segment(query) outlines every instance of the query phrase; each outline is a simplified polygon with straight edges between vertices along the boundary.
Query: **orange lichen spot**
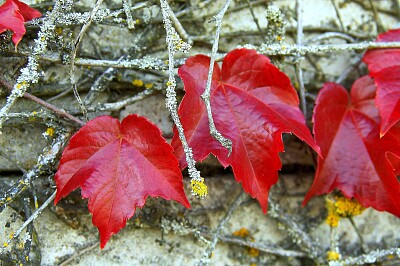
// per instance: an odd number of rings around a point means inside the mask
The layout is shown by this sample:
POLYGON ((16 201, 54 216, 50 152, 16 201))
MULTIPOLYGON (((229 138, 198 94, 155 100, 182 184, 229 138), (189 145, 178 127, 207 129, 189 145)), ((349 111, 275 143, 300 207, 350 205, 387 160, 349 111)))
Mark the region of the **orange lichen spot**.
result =
POLYGON ((133 85, 137 87, 142 87, 144 84, 142 80, 138 79, 134 79, 132 82, 133 85))
POLYGON ((250 234, 248 230, 249 229, 243 228, 242 228, 238 230, 233 232, 232 235, 238 237, 245 238, 249 236, 250 234))
POLYGON ((257 264, 255 263, 251 263, 250 266, 257 266, 257 264))
POLYGON ((327 254, 327 260, 331 261, 335 261, 339 260, 341 256, 340 255, 338 252, 332 251, 328 251, 327 254))
POLYGON ((199 179, 201 180, 196 179, 192 179, 191 182, 191 184, 192 194, 201 198, 205 198, 208 194, 208 189, 206 184, 204 184, 204 178, 199 179))

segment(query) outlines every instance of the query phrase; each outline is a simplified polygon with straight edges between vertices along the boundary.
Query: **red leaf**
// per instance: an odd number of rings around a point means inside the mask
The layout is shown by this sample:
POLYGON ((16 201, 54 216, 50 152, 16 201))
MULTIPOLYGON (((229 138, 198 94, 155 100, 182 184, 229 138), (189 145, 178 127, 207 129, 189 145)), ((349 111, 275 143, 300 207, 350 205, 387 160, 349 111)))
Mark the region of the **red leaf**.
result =
POLYGON ((135 115, 129 115, 121 123, 116 119, 109 116, 101 116, 89 122, 72 137, 61 158, 60 165, 55 177, 57 188, 57 194, 55 200, 55 205, 61 199, 80 186, 82 190, 82 198, 89 198, 88 209, 93 214, 92 223, 99 228, 102 249, 112 235, 124 227, 127 220, 133 216, 136 208, 144 205, 147 196, 162 197, 167 200, 172 199, 189 208, 190 206, 183 189, 182 176, 178 163, 172 152, 172 148, 161 136, 161 131, 146 118, 135 115))
POLYGON ((40 12, 30 7, 24 3, 17 0, 6 0, 4 4, 0 6, 0 33, 6 32, 4 31, 9 30, 14 32, 12 39, 16 47, 22 38, 26 31, 24 24, 24 22, 31 20, 35 18, 39 18, 42 14, 40 12))
POLYGON ((315 138, 317 143, 321 148, 323 159, 318 157, 318 166, 314 182, 304 200, 303 205, 313 196, 331 192, 335 189, 339 189, 348 198, 354 197, 365 207, 372 207, 381 211, 387 211, 400 217, 400 183, 394 174, 393 167, 388 159, 389 155, 398 160, 400 153, 400 131, 391 130, 381 139, 379 132, 380 120, 377 109, 374 103, 375 91, 375 86, 371 77, 365 76, 355 82, 351 90, 350 97, 345 89, 336 83, 326 83, 318 95, 313 117, 315 138))
MULTIPOLYGON (((228 151, 210 136, 206 108, 200 96, 205 89, 210 60, 208 56, 200 55, 188 59, 178 72, 184 83, 186 93, 179 107, 179 112, 188 142, 193 149, 194 159, 203 160, 212 152, 225 167, 231 164, 236 180, 242 184, 245 191, 258 200, 264 212, 267 211, 268 192, 271 186, 277 182, 278 176, 277 172, 282 166, 277 152, 283 152, 282 133, 291 132, 306 142, 314 149, 319 151, 306 125, 302 114, 298 107, 299 103, 298 97, 287 76, 270 63, 269 58, 247 49, 236 49, 227 54, 223 61, 222 70, 215 63, 211 93, 211 104, 216 127, 224 137, 229 138, 234 143, 231 156, 227 157, 228 151)), ((172 145, 183 169, 187 166, 182 148, 175 129, 172 145)))
MULTIPOLYGON (((367 64, 370 71, 370 76, 373 77, 377 86, 377 95, 375 100, 380 112, 382 118, 381 135, 386 134, 389 129, 400 120, 400 49, 382 49, 368 50, 364 57, 363 61, 367 64)), ((380 42, 387 42, 400 41, 400 29, 395 30, 391 30, 378 36, 377 41, 380 42)))

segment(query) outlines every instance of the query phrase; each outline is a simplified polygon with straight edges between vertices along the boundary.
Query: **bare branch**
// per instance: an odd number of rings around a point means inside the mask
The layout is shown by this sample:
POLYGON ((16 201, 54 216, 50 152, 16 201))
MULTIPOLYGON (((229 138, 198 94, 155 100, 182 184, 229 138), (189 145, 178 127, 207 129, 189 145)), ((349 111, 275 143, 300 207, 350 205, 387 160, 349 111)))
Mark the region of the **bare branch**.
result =
POLYGON ((228 156, 232 153, 232 141, 222 136, 222 134, 216 129, 213 118, 210 100, 211 86, 214 66, 216 54, 218 50, 219 36, 221 28, 222 19, 224 15, 230 4, 231 0, 227 0, 224 5, 222 9, 214 18, 216 25, 216 34, 214 40, 210 61, 210 65, 208 75, 205 91, 201 96, 205 103, 209 123, 210 133, 217 141, 221 143, 222 146, 228 149, 228 156))

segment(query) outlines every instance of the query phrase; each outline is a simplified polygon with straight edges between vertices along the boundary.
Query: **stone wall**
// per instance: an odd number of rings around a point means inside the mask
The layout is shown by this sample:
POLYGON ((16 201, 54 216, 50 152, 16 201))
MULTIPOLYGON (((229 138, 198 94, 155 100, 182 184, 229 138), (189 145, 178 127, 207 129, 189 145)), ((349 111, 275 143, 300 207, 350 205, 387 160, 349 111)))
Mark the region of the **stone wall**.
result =
MULTIPOLYGON (((100 249, 97 229, 92 225, 86 202, 77 190, 54 207, 51 203, 17 238, 9 241, 25 220, 52 195, 55 189, 53 178, 62 149, 71 133, 79 128, 79 124, 59 115, 62 110, 84 120, 84 116, 72 91, 70 58, 74 50, 74 42, 83 26, 88 24, 89 15, 96 2, 91 0, 82 0, 68 7, 68 0, 54 19, 55 28, 46 38, 48 47, 37 56, 39 79, 37 83, 28 84, 27 92, 55 105, 60 112, 51 111, 29 99, 19 98, 8 114, 0 135, 0 221, 0 244, 5 243, 0 255, 1 265, 14 265, 17 261, 30 265, 197 265, 208 248, 216 230, 224 217, 229 216, 210 259, 209 265, 304 265, 327 264, 326 253, 333 248, 339 248, 342 258, 365 264, 376 259, 387 265, 399 265, 400 220, 392 215, 369 209, 350 219, 342 219, 338 228, 333 230, 324 222, 327 214, 324 197, 315 198, 303 208, 301 203, 306 192, 312 184, 314 173, 312 158, 307 148, 301 141, 290 135, 284 135, 285 153, 281 154, 283 165, 278 184, 272 188, 268 213, 264 215, 258 203, 242 193, 241 185, 236 183, 231 170, 224 169, 212 156, 198 165, 209 187, 209 196, 203 200, 189 197, 192 209, 186 210, 174 203, 159 199, 148 199, 144 208, 137 211, 125 228, 111 238, 105 249, 100 249)), ((132 18, 127 17, 121 1, 111 0, 103 2, 78 47, 73 75, 79 93, 87 110, 89 119, 106 113, 121 119, 132 113, 147 117, 159 126, 166 138, 171 138, 173 124, 164 102, 168 60, 160 3, 156 1, 126 1, 132 18)), ((237 0, 232 2, 222 22, 219 50, 220 56, 239 46, 259 47, 263 44, 295 44, 298 24, 296 2, 302 4, 303 45, 360 43, 375 39, 378 33, 387 29, 399 27, 400 2, 387 0, 379 1, 358 0, 248 1, 237 0), (285 31, 271 20, 278 8, 282 13, 286 26, 285 31)), ((310 122, 315 96, 325 81, 337 81, 349 88, 355 79, 366 73, 366 66, 359 62, 364 50, 349 50, 309 53, 304 56, 269 54, 273 62, 288 74, 297 89, 301 85, 294 66, 301 60, 302 76, 307 93, 307 118, 310 122)), ((210 52, 215 32, 214 24, 208 21, 222 8, 224 1, 181 0, 168 2, 181 24, 174 24, 185 41, 191 40, 193 46, 188 54, 177 54, 177 67, 190 55, 210 52)), ((45 14, 44 18, 27 23, 27 33, 16 51, 12 45, 9 32, 0 36, 1 98, 0 106, 4 106, 9 92, 7 87, 14 85, 32 52, 37 34, 54 12, 54 2, 37 1, 30 4, 45 14)), ((183 95, 183 84, 178 80, 177 90, 179 100, 183 95)), ((189 178, 185 177, 185 189, 189 196, 189 178)))

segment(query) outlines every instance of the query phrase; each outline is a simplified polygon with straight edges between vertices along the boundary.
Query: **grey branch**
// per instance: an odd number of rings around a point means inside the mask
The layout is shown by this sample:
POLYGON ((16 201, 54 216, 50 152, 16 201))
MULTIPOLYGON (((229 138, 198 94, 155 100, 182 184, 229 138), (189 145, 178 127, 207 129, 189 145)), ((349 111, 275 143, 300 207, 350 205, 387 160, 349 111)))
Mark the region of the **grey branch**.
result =
POLYGON ((210 258, 214 250, 220 236, 221 232, 225 225, 229 220, 234 212, 240 205, 247 196, 246 192, 241 192, 230 206, 226 214, 223 218, 218 225, 217 229, 215 231, 209 244, 200 261, 198 265, 200 266, 204 266, 209 264, 210 262, 210 258))
MULTIPOLYGON (((12 236, 13 237, 8 238, 6 242, 8 244, 10 244, 12 240, 19 237, 19 236, 26 227, 37 218, 40 214, 52 201, 55 197, 56 195, 56 191, 36 210, 25 222, 24 222, 12 236)), ((3 246, 0 250, 0 254, 2 254, 5 248, 4 249, 4 244, 3 246)))
POLYGON ((214 17, 216 25, 216 33, 214 41, 212 48, 212 51, 210 60, 210 64, 207 81, 205 91, 201 96, 205 103, 209 123, 210 133, 213 137, 225 147, 229 151, 228 156, 232 153, 232 141, 222 136, 222 134, 216 129, 215 124, 213 118, 210 100, 211 86, 214 66, 216 54, 218 50, 219 37, 221 28, 222 19, 230 4, 231 0, 227 0, 224 5, 221 11, 214 17))
POLYGON ((169 62, 168 60, 169 79, 167 84, 166 101, 166 106, 169 111, 178 131, 180 140, 181 141, 188 165, 188 172, 192 180, 203 181, 203 178, 201 178, 200 173, 196 168, 192 150, 189 145, 184 134, 184 130, 179 117, 177 110, 177 105, 176 94, 175 90, 176 84, 174 73, 174 56, 176 51, 179 50, 183 52, 187 51, 191 46, 182 41, 173 27, 170 17, 170 12, 172 12, 166 0, 160 0, 164 24, 166 31, 167 36, 166 39, 168 46, 168 50, 169 62))

